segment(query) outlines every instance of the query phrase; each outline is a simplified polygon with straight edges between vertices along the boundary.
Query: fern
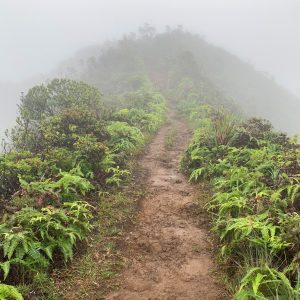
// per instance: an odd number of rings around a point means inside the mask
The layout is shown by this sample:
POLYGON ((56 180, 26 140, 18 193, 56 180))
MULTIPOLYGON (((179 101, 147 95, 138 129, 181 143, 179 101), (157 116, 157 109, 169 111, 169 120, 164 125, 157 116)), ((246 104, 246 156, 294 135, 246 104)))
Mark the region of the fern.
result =
POLYGON ((83 177, 84 175, 81 171, 81 169, 77 166, 69 172, 60 172, 60 176, 61 178, 57 181, 52 181, 51 179, 47 179, 43 181, 32 182, 28 183, 23 179, 19 177, 20 184, 24 190, 31 194, 39 194, 37 195, 48 193, 55 195, 58 198, 62 198, 63 201, 69 201, 78 200, 80 194, 84 196, 88 192, 94 188, 90 181, 83 177))
POLYGON ((53 259, 53 254, 55 250, 61 253, 65 261, 73 259, 73 250, 78 240, 84 239, 92 227, 89 222, 92 216, 90 212, 91 207, 87 202, 65 202, 62 209, 51 207, 44 208, 39 211, 32 208, 26 208, 15 214, 10 230, 3 230, 1 235, 3 255, 5 260, 0 265, 4 275, 4 280, 9 274, 9 273, 12 264, 21 266, 28 270, 46 270, 53 259))
POLYGON ((17 300, 23 300, 23 297, 16 288, 10 285, 2 284, 0 282, 0 300, 8 300, 12 299, 17 300))
POLYGON ((190 181, 196 181, 201 177, 202 177, 206 169, 203 167, 201 168, 195 169, 191 174, 189 180, 190 181))
POLYGON ((106 179, 106 183, 112 185, 120 186, 121 182, 131 173, 127 170, 121 170, 118 165, 117 167, 111 167, 107 170, 111 175, 106 179))

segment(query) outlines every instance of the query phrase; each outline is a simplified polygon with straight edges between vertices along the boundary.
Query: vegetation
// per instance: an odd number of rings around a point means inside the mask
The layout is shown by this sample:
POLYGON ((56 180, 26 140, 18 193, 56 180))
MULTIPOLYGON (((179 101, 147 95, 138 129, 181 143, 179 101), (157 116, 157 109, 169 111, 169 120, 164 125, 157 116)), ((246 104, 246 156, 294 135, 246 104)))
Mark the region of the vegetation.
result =
POLYGON ((1 300, 12 299, 19 300, 23 300, 23 298, 22 296, 15 287, 9 285, 1 284, 0 285, 0 298, 1 300))
POLYGON ((174 146, 176 138, 176 130, 173 128, 169 128, 165 136, 165 142, 164 140, 165 146, 168 149, 172 149, 173 145, 174 146))
POLYGON ((182 161, 182 169, 190 175, 190 181, 198 181, 202 179, 209 179, 212 183, 214 194, 207 206, 208 211, 212 214, 213 230, 219 239, 221 258, 231 279, 236 299, 298 299, 300 295, 299 251, 300 199, 300 147, 284 134, 273 131, 271 125, 267 120, 255 118, 244 120, 224 109, 207 105, 195 104, 191 110, 184 112, 196 126, 192 142, 188 148, 182 161))
MULTIPOLYGON (((121 192, 128 183, 132 169, 132 160, 163 122, 166 109, 165 95, 172 109, 177 108, 194 127, 194 136, 181 162, 182 171, 188 173, 191 183, 209 179, 214 194, 206 208, 212 215, 213 228, 220 245, 220 257, 228 274, 236 299, 300 299, 300 148, 297 139, 275 131, 269 121, 259 118, 246 118, 243 111, 254 113, 258 103, 268 104, 270 97, 277 106, 272 113, 267 109, 257 113, 269 115, 280 125, 292 131, 297 117, 296 100, 273 82, 226 52, 207 44, 203 39, 184 31, 181 27, 158 34, 147 24, 137 33, 126 36, 118 42, 94 51, 95 56, 85 58, 64 69, 70 79, 54 79, 48 83, 33 87, 22 97, 16 125, 8 134, 8 139, 0 156, 0 299, 50 299, 53 282, 48 275, 54 268, 67 264, 72 268, 71 262, 79 248, 84 249, 90 246, 93 250, 79 265, 84 269, 89 268, 92 278, 112 278, 123 263, 120 258, 117 267, 112 261, 104 262, 102 268, 92 266, 91 262, 101 243, 88 237, 92 231, 118 235, 117 223, 127 218, 129 201, 121 192), (287 118, 281 110, 286 105, 291 117, 287 118), (286 122, 290 118, 292 124, 283 124, 281 114, 286 122)), ((173 129, 169 129, 164 140, 166 148, 174 147, 176 136, 173 129)), ((102 253, 118 256, 113 244, 108 243, 102 253)))
MULTIPOLYGON (((122 94, 117 102, 104 103, 102 94, 95 88, 85 83, 64 79, 55 79, 48 84, 34 87, 21 99, 17 124, 9 134, 10 142, 6 146, 6 152, 0 158, 0 191, 2 223, 0 227, 0 265, 2 281, 9 284, 30 284, 41 291, 35 291, 36 296, 48 297, 42 287, 46 279, 42 279, 53 266, 70 262, 79 243, 83 245, 96 220, 101 214, 99 210, 103 195, 126 181, 130 172, 130 160, 141 148, 147 139, 160 125, 164 120, 165 100, 146 79, 138 89, 122 94)), ((15 288, 2 284, 1 293, 2 299, 23 299, 15 288)))
POLYGON ((210 44, 202 37, 184 30, 181 25, 175 28, 166 27, 166 31, 158 32, 150 25, 141 26, 138 32, 128 34, 118 41, 108 43, 103 46, 92 46, 82 51, 73 59, 65 62, 59 71, 69 77, 78 78, 94 85, 101 89, 104 93, 121 93, 125 87, 134 89, 139 80, 131 81, 134 77, 147 74, 153 83, 161 88, 164 92, 176 90, 182 82, 185 82, 186 88, 193 89, 197 94, 190 93, 190 97, 206 102, 222 102, 227 98, 231 102, 235 102, 241 111, 249 116, 256 116, 270 119, 276 127, 293 134, 300 131, 297 113, 300 109, 298 98, 290 93, 278 84, 270 76, 258 71, 250 64, 242 61, 237 57, 223 49, 210 44), (199 98, 200 92, 204 97, 199 98))

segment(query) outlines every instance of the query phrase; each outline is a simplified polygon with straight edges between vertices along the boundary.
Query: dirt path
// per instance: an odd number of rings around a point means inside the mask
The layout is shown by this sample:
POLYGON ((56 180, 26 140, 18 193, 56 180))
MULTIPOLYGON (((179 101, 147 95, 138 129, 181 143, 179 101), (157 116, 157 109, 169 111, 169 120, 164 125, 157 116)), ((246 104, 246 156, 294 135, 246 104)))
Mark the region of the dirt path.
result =
POLYGON ((169 124, 162 128, 149 146, 148 153, 141 159, 140 164, 148 173, 149 194, 143 202, 135 226, 126 238, 127 242, 129 266, 122 274, 122 285, 119 291, 108 295, 106 299, 125 299, 129 300, 142 299, 195 299, 199 300, 212 299, 226 299, 222 294, 222 290, 215 281, 212 274, 214 267, 211 255, 211 246, 206 229, 199 227, 197 217, 193 217, 186 212, 196 206, 192 204, 197 196, 197 189, 188 183, 185 177, 179 173, 178 168, 180 157, 187 145, 190 135, 187 126, 172 113, 169 124), (176 131, 175 144, 170 150, 165 144, 166 135, 170 132, 170 128, 176 131))

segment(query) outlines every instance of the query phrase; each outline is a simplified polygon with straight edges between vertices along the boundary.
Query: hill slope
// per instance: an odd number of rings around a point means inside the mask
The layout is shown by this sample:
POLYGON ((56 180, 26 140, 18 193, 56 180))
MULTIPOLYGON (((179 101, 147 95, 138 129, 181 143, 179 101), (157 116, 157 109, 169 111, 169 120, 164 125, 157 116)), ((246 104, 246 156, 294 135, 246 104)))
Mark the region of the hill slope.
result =
POLYGON ((62 64, 59 72, 64 75, 85 80, 99 87, 105 93, 117 93, 123 88, 119 81, 126 80, 130 75, 135 76, 146 72, 154 82, 164 89, 169 89, 179 84, 179 78, 185 76, 193 79, 196 83, 205 82, 205 86, 209 86, 208 90, 212 91, 220 99, 228 98, 233 100, 245 114, 260 116, 270 119, 276 128, 291 133, 300 132, 300 124, 297 113, 300 109, 300 99, 290 93, 272 79, 223 49, 210 44, 197 35, 186 32, 179 28, 156 34, 152 27, 146 26, 140 30, 139 35, 131 34, 114 43, 108 43, 103 46, 94 46, 83 50, 73 59, 62 64))

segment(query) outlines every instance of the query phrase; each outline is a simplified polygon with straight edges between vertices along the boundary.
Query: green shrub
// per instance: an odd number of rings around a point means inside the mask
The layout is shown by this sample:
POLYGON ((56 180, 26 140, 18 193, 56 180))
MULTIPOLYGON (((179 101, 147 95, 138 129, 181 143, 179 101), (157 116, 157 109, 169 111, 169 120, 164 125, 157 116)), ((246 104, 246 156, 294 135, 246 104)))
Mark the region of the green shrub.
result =
POLYGON ((41 207, 45 205, 44 200, 48 199, 58 203, 68 201, 72 201, 79 200, 81 195, 83 196, 93 188, 93 186, 90 181, 86 179, 81 171, 79 167, 73 169, 68 172, 60 172, 60 178, 56 181, 52 181, 51 179, 47 179, 43 181, 39 181, 27 183, 26 181, 20 178, 21 187, 26 193, 36 199, 37 205, 41 207))
POLYGON ((113 148, 113 152, 124 157, 130 156, 135 153, 138 148, 143 145, 144 141, 144 137, 142 133, 138 128, 130 126, 129 123, 116 121, 111 123, 107 128, 111 136, 110 143, 113 148))
POLYGON ((239 300, 258 299, 256 300, 281 299, 296 299, 300 296, 298 291, 293 288, 284 273, 280 272, 275 269, 270 268, 266 266, 265 268, 254 268, 250 269, 241 281, 241 284, 239 290, 236 294, 234 299, 239 300))
POLYGON ((46 271, 51 261, 54 261, 54 254, 61 254, 66 262, 73 258, 73 249, 76 245, 76 242, 84 239, 92 227, 89 221, 92 217, 89 204, 85 202, 80 201, 78 202, 65 202, 61 208, 55 208, 50 206, 37 210, 29 207, 23 209, 18 212, 9 220, 7 224, 2 224, 0 230, 1 249, 3 260, 0 264, 3 271, 4 280, 9 275, 12 265, 17 267, 18 272, 28 272, 30 273, 38 271, 42 272, 46 271))
MULTIPOLYGON (((230 277, 238 281, 243 276, 235 296, 236 299, 299 299, 299 261, 300 245, 299 241, 300 179, 299 148, 293 144, 284 134, 273 132, 271 123, 266 120, 253 118, 238 124, 235 117, 221 111, 196 107, 191 119, 199 118, 192 142, 186 151, 181 163, 183 170, 190 175, 190 180, 197 182, 203 178, 210 179, 214 194, 207 207, 212 214, 214 232, 219 236, 222 257, 229 265, 230 277)), ((188 111, 193 112, 192 105, 188 111)))
POLYGON ((0 284, 0 300, 12 300, 10 299, 19 300, 23 300, 23 298, 22 296, 17 289, 18 288, 12 287, 14 286, 4 284, 0 284))
MULTIPOLYGON (((92 228, 92 207, 85 200, 93 202, 98 200, 96 195, 105 193, 113 186, 119 187, 130 175, 130 159, 145 144, 145 137, 157 130, 164 119, 165 101, 161 94, 154 90, 149 80, 134 81, 130 92, 113 98, 110 103, 104 103, 100 92, 95 88, 84 83, 66 79, 55 79, 48 84, 33 87, 21 100, 17 124, 9 134, 11 143, 7 149, 13 149, 0 156, 0 195, 1 213, 3 222, 0 226, 0 274, 5 282, 20 284, 36 291, 34 296, 48 297, 51 293, 47 287, 47 273, 50 267, 72 260, 76 247, 80 241, 84 240, 92 228)), ((9 291, 4 284, 3 291, 9 291)), ((28 293, 24 287, 24 295, 28 293)), ((16 291, 12 287, 10 292, 16 291)))

